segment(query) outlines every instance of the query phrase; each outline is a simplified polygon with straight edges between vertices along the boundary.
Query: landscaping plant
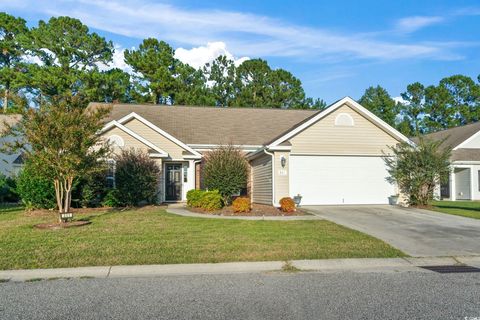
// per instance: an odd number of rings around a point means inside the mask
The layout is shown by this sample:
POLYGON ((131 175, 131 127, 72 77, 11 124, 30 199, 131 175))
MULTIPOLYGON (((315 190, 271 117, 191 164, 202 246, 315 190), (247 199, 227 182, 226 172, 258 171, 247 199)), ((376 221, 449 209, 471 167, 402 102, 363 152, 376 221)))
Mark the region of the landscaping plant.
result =
POLYGON ((280 199, 279 204, 280 202, 280 207, 281 211, 288 213, 296 212, 295 211, 295 203, 292 198, 288 197, 283 197, 285 198, 280 199))
POLYGON ((243 197, 237 197, 232 203, 232 205, 234 212, 242 212, 246 213, 251 211, 251 203, 249 198, 243 197))
POLYGON ((52 209, 56 207, 55 189, 51 180, 44 177, 38 173, 30 163, 29 161, 26 161, 17 178, 16 185, 17 183, 16 190, 23 203, 27 209, 52 209))
POLYGON ((143 203, 148 204, 156 203, 158 199, 158 188, 161 171, 156 161, 145 152, 131 148, 122 150, 115 158, 116 163, 115 174, 115 182, 119 204, 130 206, 135 206, 143 203))
POLYGON ((397 184, 401 192, 407 196, 407 200, 410 205, 419 206, 423 206, 427 205, 433 200, 434 192, 436 185, 447 182, 450 172, 450 160, 451 148, 442 145, 443 141, 431 141, 420 138, 416 146, 403 142, 394 147, 390 147, 393 156, 385 156, 384 159, 390 176, 386 179, 390 182, 397 184))
POLYGON ((230 145, 224 146, 209 152, 205 156, 205 163, 203 169, 203 177, 206 188, 212 190, 218 190, 221 195, 222 195, 225 205, 229 205, 231 202, 232 195, 236 194, 246 187, 248 175, 248 163, 243 154, 240 150, 230 145))
POLYGON ((6 175, 0 174, 0 203, 9 203, 18 202, 19 198, 17 193, 16 190, 16 182, 14 178, 5 176, 6 175))
POLYGON ((191 207, 200 207, 201 203, 201 199, 205 192, 205 191, 193 189, 188 191, 186 196, 187 198, 187 205, 191 207))
POLYGON ((80 96, 62 96, 43 101, 39 108, 31 108, 22 112, 20 123, 13 125, 8 125, 2 135, 15 137, 12 143, 5 143, 3 148, 11 152, 22 152, 26 160, 37 175, 53 184, 55 190, 56 202, 59 214, 59 221, 62 222, 62 214, 70 212, 74 181, 91 173, 103 169, 98 163, 98 159, 105 158, 109 150, 108 144, 104 143, 98 133, 103 126, 103 119, 109 112, 108 108, 98 108, 87 110, 85 101, 80 96))

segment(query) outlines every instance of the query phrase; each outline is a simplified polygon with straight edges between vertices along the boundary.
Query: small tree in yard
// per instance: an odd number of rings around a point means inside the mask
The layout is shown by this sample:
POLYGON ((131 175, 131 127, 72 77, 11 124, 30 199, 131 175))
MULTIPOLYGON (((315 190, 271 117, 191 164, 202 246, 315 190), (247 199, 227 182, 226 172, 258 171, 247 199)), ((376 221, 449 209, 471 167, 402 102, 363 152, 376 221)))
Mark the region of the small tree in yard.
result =
POLYGON ((218 190, 222 196, 225 204, 229 205, 233 194, 237 193, 246 187, 248 175, 248 163, 241 151, 230 145, 221 147, 206 154, 205 159, 205 164, 203 168, 204 182, 207 189, 214 190, 218 190))
POLYGON ((157 202, 158 188, 161 170, 154 159, 150 158, 148 153, 133 149, 126 149, 116 156, 115 181, 116 186, 119 196, 119 201, 121 205, 135 206, 143 202, 151 204, 157 202))
POLYGON ((420 139, 416 147, 404 142, 390 148, 394 157, 384 157, 390 177, 387 178, 388 181, 397 183, 399 189, 407 196, 409 205, 420 206, 428 205, 433 198, 434 190, 437 184, 447 182, 450 171, 450 159, 451 149, 442 146, 443 141, 433 141, 420 139))
POLYGON ((57 205, 59 213, 59 221, 62 222, 62 214, 70 212, 72 188, 75 179, 84 176, 97 170, 104 170, 104 167, 100 164, 99 159, 104 158, 109 151, 109 146, 101 142, 101 138, 97 133, 103 126, 102 120, 110 110, 106 108, 99 108, 87 110, 83 101, 80 97, 70 97, 56 98, 50 103, 41 105, 38 109, 29 109, 23 112, 21 122, 15 125, 6 125, 6 131, 2 134, 16 137, 15 142, 4 145, 10 152, 21 150, 32 168, 42 177, 51 181, 54 185, 57 205))

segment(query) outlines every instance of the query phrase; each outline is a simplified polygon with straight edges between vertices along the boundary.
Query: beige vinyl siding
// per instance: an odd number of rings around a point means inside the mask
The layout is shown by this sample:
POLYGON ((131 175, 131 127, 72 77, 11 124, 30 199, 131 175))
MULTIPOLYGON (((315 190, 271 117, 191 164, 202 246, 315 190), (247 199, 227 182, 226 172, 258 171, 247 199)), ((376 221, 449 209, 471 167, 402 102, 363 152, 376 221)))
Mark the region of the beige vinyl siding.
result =
POLYGON ((321 155, 382 155, 382 151, 388 152, 387 146, 395 145, 399 142, 393 137, 366 118, 348 106, 344 105, 338 109, 296 135, 289 140, 292 146, 292 153, 302 153, 321 155), (335 119, 341 113, 347 113, 354 119, 354 126, 345 126, 335 125, 335 119))
POLYGON ((251 161, 252 187, 252 202, 257 203, 271 205, 272 203, 272 161, 270 155, 265 154, 251 161))
POLYGON ((289 197, 289 177, 290 171, 289 169, 290 165, 289 152, 280 152, 276 151, 278 152, 274 152, 274 156, 275 162, 274 161, 275 186, 274 191, 275 189, 275 194, 274 203, 278 204, 281 198, 285 197, 289 197), (281 165, 281 158, 283 155, 286 159, 286 163, 284 169, 281 165))
MULTIPOLYGON (((132 119, 125 124, 124 125, 139 135, 152 143, 169 154, 169 158, 177 160, 183 159, 184 151, 187 152, 181 147, 167 138, 160 134, 136 119, 132 119)), ((192 153, 188 152, 188 156, 192 153)))
MULTIPOLYGON (((131 136, 131 135, 116 127, 113 127, 113 128, 102 134, 105 139, 107 139, 111 136, 116 135, 121 137, 124 141, 124 148, 132 148, 141 150, 147 152, 149 152, 150 148, 142 142, 135 138, 131 136)), ((118 147, 114 147, 113 151, 114 153, 118 153, 119 151, 118 147)))

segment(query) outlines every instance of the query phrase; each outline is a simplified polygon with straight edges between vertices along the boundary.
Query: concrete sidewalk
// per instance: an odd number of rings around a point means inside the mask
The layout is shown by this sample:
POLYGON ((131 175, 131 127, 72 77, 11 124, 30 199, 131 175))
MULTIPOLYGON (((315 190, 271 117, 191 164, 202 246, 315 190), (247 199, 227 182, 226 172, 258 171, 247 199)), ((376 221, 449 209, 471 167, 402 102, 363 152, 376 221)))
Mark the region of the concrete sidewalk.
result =
POLYGON ((343 272, 347 271, 354 272, 431 272, 417 267, 422 266, 434 266, 457 265, 463 264, 480 268, 480 256, 469 256, 467 257, 401 258, 371 259, 335 259, 313 260, 297 260, 286 262, 282 261, 260 262, 243 262, 195 264, 147 265, 117 266, 84 267, 74 268, 44 269, 18 270, 8 270, 0 271, 0 281, 27 281, 44 279, 67 278, 107 278, 130 277, 149 277, 175 275, 218 274, 251 273, 277 272, 283 270, 288 271, 343 272))
POLYGON ((167 212, 178 215, 188 217, 192 217, 212 219, 222 219, 245 220, 255 220, 284 221, 307 220, 323 220, 323 218, 315 215, 295 216, 227 216, 204 214, 196 213, 186 209, 184 204, 168 204, 167 212))

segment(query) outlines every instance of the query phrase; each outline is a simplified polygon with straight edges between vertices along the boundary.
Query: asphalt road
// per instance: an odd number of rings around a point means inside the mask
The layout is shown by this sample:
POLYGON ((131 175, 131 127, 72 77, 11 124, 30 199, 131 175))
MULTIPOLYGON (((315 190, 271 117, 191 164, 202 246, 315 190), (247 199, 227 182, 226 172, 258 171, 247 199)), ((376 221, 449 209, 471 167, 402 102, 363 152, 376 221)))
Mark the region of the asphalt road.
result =
POLYGON ((345 272, 331 273, 281 273, 190 276, 169 276, 154 278, 78 279, 44 280, 36 282, 14 282, 0 283, 0 319, 7 319, 276 319, 480 319, 480 273, 460 274, 439 274, 428 272, 389 272, 362 273, 345 272))

